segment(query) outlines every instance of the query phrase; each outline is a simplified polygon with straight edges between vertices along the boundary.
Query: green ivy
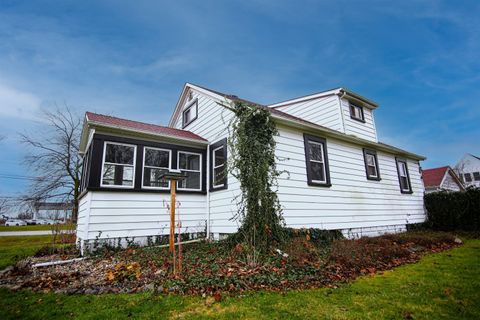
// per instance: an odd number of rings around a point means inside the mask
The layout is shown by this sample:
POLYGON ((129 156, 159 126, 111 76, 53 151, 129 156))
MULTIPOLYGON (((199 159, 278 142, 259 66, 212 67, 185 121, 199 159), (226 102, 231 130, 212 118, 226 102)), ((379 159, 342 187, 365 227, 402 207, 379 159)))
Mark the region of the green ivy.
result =
POLYGON ((277 179, 281 172, 276 169, 275 145, 276 145, 274 137, 278 135, 278 131, 268 108, 261 108, 241 102, 236 102, 232 109, 235 115, 232 121, 229 143, 230 151, 228 168, 230 172, 240 183, 241 194, 237 198, 238 213, 233 218, 241 223, 238 233, 231 238, 234 242, 244 244, 253 250, 253 255, 264 254, 274 245, 283 243, 284 236, 282 210, 276 192, 278 186, 277 179))

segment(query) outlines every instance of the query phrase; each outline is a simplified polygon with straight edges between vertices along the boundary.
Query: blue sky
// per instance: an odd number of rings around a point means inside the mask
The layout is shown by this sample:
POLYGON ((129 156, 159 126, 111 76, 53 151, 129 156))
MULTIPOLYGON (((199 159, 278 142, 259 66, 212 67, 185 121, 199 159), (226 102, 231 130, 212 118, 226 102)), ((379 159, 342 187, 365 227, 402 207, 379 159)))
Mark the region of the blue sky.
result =
MULTIPOLYGON (((166 125, 184 82, 192 82, 262 103, 271 103, 336 87, 345 86, 379 103, 375 116, 380 140, 428 156, 423 168, 455 163, 465 152, 480 154, 480 22, 480 1, 285 1, 141 1, 15 1, 3 0, 0 4, 0 134, 7 137, 0 144, 0 173, 30 175, 21 163, 24 153, 23 146, 18 144, 18 132, 35 130, 40 110, 66 103, 80 113, 87 110, 166 125)), ((25 190, 25 180, 0 179, 0 195, 10 195, 25 190)))

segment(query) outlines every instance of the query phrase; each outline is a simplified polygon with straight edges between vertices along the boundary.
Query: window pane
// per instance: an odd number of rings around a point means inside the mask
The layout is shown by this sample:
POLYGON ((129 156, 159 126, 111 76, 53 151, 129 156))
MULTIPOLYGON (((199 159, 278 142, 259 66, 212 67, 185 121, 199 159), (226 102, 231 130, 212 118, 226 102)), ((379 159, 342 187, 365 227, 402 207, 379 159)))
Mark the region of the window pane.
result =
POLYGON ((326 181, 325 176, 323 163, 315 162, 310 162, 312 178, 312 180, 319 181, 326 181))
POLYGON ((221 149, 215 150, 214 159, 214 164, 215 168, 217 166, 223 165, 225 161, 224 155, 223 148, 221 149))
POLYGON ((410 190, 408 183, 408 181, 407 177, 402 176, 400 179, 401 189, 404 190, 410 190))
POLYGON ((220 167, 214 169, 214 174, 213 179, 214 177, 213 184, 215 186, 224 185, 225 183, 225 173, 224 166, 220 166, 220 167))
POLYGON ((145 151, 145 165, 147 166, 162 167, 168 168, 169 166, 169 152, 167 151, 152 149, 146 148, 145 151))
POLYGON ((406 166, 404 162, 399 162, 399 168, 400 176, 405 177, 407 176, 406 171, 406 166))
POLYGON ((148 167, 144 168, 144 186, 151 187, 161 187, 168 188, 169 186, 169 182, 160 178, 160 177, 164 172, 168 172, 168 170, 166 169, 159 169, 147 168, 148 167))
POLYGON ((134 147, 130 146, 111 144, 107 143, 105 151, 106 152, 105 157, 105 162, 121 164, 128 164, 133 165, 134 157, 134 147))
POLYGON ((323 154, 322 149, 323 151, 322 144, 309 142, 309 152, 310 158, 311 160, 322 161, 323 163, 323 154))
POLYGON ((191 109, 189 109, 185 111, 184 114, 184 124, 188 124, 190 121, 191 115, 190 117, 191 111, 191 109))
POLYGON ((469 173, 465 173, 464 175, 466 183, 467 182, 471 182, 472 180, 471 174, 469 173))
POLYGON ((367 166, 368 174, 371 177, 377 177, 377 171, 375 166, 369 166, 371 165, 367 166))
POLYGON ((180 153, 179 156, 179 165, 180 163, 179 169, 194 170, 200 171, 200 155, 190 154, 180 153))
POLYGON ((102 180, 103 185, 114 185, 133 186, 133 167, 128 166, 118 165, 105 164, 104 166, 102 180))
POLYGON ((186 174, 186 179, 182 180, 179 181, 178 186, 179 189, 200 189, 200 172, 182 172, 186 174))
POLYGON ((367 159, 367 165, 369 166, 373 166, 377 165, 375 163, 375 157, 373 155, 369 154, 366 155, 367 159))

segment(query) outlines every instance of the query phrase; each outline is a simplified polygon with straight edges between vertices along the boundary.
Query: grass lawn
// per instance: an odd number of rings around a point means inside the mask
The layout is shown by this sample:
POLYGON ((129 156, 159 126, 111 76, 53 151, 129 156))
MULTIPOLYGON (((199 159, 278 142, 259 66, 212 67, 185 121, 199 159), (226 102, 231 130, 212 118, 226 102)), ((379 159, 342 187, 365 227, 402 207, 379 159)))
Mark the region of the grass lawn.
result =
POLYGON ((69 295, 32 293, 27 291, 15 292, 0 289, 0 319, 17 319, 78 318, 82 319, 167 318, 202 319, 212 318, 219 319, 376 319, 480 319, 480 283, 479 279, 480 265, 480 240, 469 240, 462 247, 441 253, 426 256, 417 264, 407 265, 377 275, 362 277, 350 284, 344 285, 337 289, 326 288, 278 293, 254 293, 241 297, 224 298, 222 302, 207 306, 201 297, 159 296, 149 294, 117 295, 69 295))
POLYGON ((39 236, 16 236, 0 237, 0 270, 10 265, 15 263, 15 262, 35 253, 35 252, 46 244, 50 243, 52 236, 48 235, 43 235, 39 236))
MULTIPOLYGON (((26 226, 0 226, 0 232, 4 232, 9 231, 7 232, 14 231, 35 231, 48 230, 52 230, 52 225, 28 225, 26 226)), ((60 227, 63 231, 63 229, 67 229, 68 225, 61 225, 60 227)))

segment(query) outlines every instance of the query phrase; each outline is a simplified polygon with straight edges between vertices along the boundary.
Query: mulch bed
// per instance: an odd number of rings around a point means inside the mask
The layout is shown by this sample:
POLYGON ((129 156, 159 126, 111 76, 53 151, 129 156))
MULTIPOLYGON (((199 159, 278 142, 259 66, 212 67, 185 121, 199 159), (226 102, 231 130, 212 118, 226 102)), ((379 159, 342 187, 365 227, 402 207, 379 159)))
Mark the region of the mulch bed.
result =
POLYGON ((279 291, 289 289, 298 289, 324 287, 335 287, 341 283, 349 281, 361 275, 371 274, 404 264, 417 262, 424 254, 447 250, 459 245, 461 241, 452 234, 437 232, 409 232, 400 234, 352 240, 336 240, 328 245, 314 244, 307 235, 292 238, 285 247, 261 259, 262 263, 251 264, 243 247, 239 246, 232 249, 224 242, 199 243, 185 244, 182 250, 182 274, 175 276, 171 274, 172 266, 168 248, 131 248, 90 258, 70 264, 38 268, 30 267, 36 262, 69 259, 75 256, 74 252, 56 254, 29 258, 20 262, 14 267, 2 272, 0 276, 0 287, 5 287, 13 290, 26 289, 43 292, 56 292, 72 294, 130 293, 148 291, 167 293, 211 295, 217 298, 222 294, 239 293, 255 290, 279 291))

